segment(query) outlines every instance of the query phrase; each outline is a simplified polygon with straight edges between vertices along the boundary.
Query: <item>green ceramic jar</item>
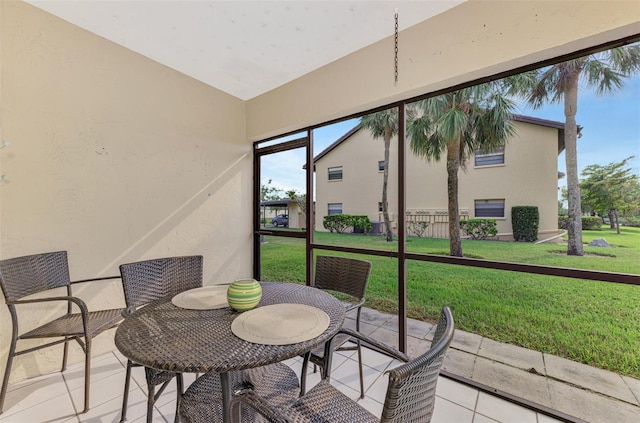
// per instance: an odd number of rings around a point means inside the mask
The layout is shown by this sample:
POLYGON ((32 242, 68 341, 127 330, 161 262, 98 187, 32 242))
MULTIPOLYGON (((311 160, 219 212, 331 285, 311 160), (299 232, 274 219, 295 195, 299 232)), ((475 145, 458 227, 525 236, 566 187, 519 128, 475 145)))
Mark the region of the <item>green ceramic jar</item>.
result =
POLYGON ((249 278, 247 279, 238 279, 230 284, 227 290, 227 298, 229 306, 233 309, 240 312, 252 309, 258 304, 262 296, 262 288, 257 280, 249 278))

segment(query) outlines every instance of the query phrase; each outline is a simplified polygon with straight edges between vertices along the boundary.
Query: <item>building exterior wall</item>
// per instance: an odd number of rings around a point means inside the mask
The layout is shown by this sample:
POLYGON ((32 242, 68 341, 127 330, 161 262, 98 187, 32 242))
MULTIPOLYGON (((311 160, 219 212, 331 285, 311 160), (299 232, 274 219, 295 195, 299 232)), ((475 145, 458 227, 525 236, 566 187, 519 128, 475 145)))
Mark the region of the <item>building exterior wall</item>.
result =
MULTIPOLYGON (((205 283, 226 282, 252 273, 252 167, 251 146, 245 137, 245 113, 244 102, 70 24, 24 2, 4 1, 0 3, 1 74, 0 99, 1 139, 12 143, 0 151, 1 173, 10 179, 0 185, 0 259, 48 251, 68 250, 72 280, 119 274, 118 264, 150 258, 194 254, 205 255, 205 283)), ((62 348, 53 347, 17 358, 11 377, 13 381, 59 369, 62 348)), ((95 308, 121 307, 124 303, 121 285, 119 281, 81 294, 95 308)), ((5 362, 11 331, 9 312, 3 304, 0 308, 0 363, 5 362)), ((49 306, 26 308, 23 330, 59 312, 49 306)), ((94 354, 113 349, 112 336, 100 335, 94 344, 94 354)), ((83 358, 76 349, 72 362, 83 358)))
MULTIPOLYGON (((510 210, 512 206, 538 206, 540 214, 540 238, 557 233, 557 163, 558 129, 524 122, 515 122, 516 134, 505 147, 504 164, 476 167, 472 157, 466 168, 459 171, 459 209, 463 217, 475 217, 475 200, 501 199, 505 201, 504 218, 495 218, 502 239, 510 239, 512 234, 510 210)), ((368 129, 361 129, 316 161, 316 230, 324 230, 322 222, 328 211, 328 203, 342 203, 344 214, 365 214, 373 221, 382 221, 382 214, 377 209, 382 197, 383 172, 379 171, 378 162, 383 160, 384 147, 382 139, 373 139, 368 129), (343 180, 328 180, 328 167, 343 166, 343 180)), ((444 156, 441 161, 428 163, 423 159, 414 155, 407 146, 406 169, 406 209, 413 216, 409 218, 421 220, 438 216, 442 224, 433 226, 427 234, 437 237, 447 237, 446 223, 447 209, 447 176, 444 156)), ((397 228, 398 175, 397 170, 398 157, 397 138, 391 141, 388 191, 389 212, 394 232, 397 228)))

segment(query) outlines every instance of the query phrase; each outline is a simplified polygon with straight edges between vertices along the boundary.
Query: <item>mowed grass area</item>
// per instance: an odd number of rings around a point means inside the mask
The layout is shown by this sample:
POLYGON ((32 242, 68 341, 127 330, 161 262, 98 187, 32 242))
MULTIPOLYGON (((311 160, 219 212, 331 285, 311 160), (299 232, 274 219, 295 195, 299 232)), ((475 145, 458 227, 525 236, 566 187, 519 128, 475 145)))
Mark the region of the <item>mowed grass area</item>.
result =
MULTIPOLYGON (((407 267, 408 317, 434 322, 443 304, 451 307, 458 328, 493 339, 552 354, 640 379, 640 286, 582 280, 432 263, 409 261, 407 267)), ((463 240, 463 251, 466 256, 484 259, 617 272, 640 274, 640 228, 623 228, 619 236, 612 230, 585 231, 583 235, 585 244, 595 238, 605 238, 612 248, 585 247, 585 257, 568 257, 565 245, 463 240)), ((262 250, 262 279, 304 282, 304 242, 298 239, 266 237, 262 250)), ((320 254, 351 256, 372 261, 372 271, 367 292, 367 306, 386 312, 397 313, 397 261, 391 258, 337 253, 330 251, 316 251, 320 254)), ((378 237, 341 234, 317 233, 314 241, 318 243, 386 249, 398 249, 395 242, 389 243, 378 237)), ((448 254, 448 239, 409 238, 407 244, 408 251, 435 254, 448 254)))

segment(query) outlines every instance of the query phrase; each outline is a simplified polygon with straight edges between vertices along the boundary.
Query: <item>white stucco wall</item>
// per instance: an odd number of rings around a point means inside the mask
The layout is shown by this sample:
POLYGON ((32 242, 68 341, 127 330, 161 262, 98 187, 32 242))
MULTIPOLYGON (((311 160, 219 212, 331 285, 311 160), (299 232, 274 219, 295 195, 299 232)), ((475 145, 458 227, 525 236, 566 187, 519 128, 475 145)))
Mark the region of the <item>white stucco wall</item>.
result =
MULTIPOLYGON (((1 69, 1 139, 12 143, 0 152, 1 172, 11 179, 0 186, 0 258, 67 249, 72 280, 116 274, 120 263, 165 256, 203 254, 205 284, 224 282, 252 273, 251 199, 252 179, 251 144, 245 140, 245 103, 22 2, 2 1, 0 5, 1 69)), ((12 381, 58 369, 62 346, 16 358, 12 381)), ((120 281, 82 292, 98 308, 120 307, 124 303, 120 281)), ((0 365, 3 372, 11 328, 8 310, 0 306, 0 365)), ((56 312, 43 307, 27 310, 23 331, 56 312)), ((113 348, 112 335, 100 335, 94 345, 94 355, 113 348)), ((76 353, 72 361, 82 358, 76 353)))

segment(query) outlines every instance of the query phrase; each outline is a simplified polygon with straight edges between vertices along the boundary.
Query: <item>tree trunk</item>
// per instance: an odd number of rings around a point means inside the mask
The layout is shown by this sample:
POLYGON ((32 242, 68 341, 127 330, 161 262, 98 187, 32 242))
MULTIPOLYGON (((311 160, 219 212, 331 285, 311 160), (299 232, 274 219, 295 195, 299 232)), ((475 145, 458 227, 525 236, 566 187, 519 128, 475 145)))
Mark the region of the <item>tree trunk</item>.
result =
POLYGON ((615 209, 609 209, 609 214, 608 212, 609 217, 609 221, 610 229, 615 229, 615 224, 613 216, 614 210, 615 209))
POLYGON ((447 164, 448 186, 448 203, 449 225, 450 251, 450 256, 463 257, 460 234, 459 210, 458 205, 458 181, 459 157, 459 144, 456 142, 449 142, 447 150, 447 164))
POLYGON ((618 214, 617 209, 614 209, 615 220, 616 230, 617 234, 620 234, 620 229, 619 218, 618 214))
POLYGON ((388 203, 387 192, 389 169, 389 156, 390 144, 391 136, 390 131, 385 131, 384 140, 384 164, 383 177, 382 200, 383 218, 386 230, 386 241, 389 242, 393 241, 393 235, 391 227, 388 209, 388 203))
POLYGON ((577 126, 575 118, 577 112, 578 80, 580 71, 578 68, 567 82, 567 86, 564 95, 565 131, 564 142, 565 140, 565 149, 567 180, 568 216, 567 222, 568 238, 567 254, 570 255, 582 256, 583 254, 580 189, 579 190, 577 156, 577 126))

